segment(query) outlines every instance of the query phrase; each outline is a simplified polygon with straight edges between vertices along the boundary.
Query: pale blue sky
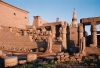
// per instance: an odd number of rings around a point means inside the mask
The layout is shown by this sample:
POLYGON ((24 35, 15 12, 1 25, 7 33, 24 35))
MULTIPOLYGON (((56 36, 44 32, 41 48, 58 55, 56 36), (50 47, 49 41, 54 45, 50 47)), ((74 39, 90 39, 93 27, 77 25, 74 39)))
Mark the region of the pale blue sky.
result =
MULTIPOLYGON (((72 17, 72 13, 75 7, 77 15, 77 20, 79 24, 81 18, 93 17, 100 16, 100 0, 3 0, 6 2, 18 7, 26 10, 29 11, 29 16, 30 24, 34 23, 33 22, 33 16, 34 16, 38 15, 42 17, 41 18, 49 22, 52 22, 56 21, 56 18, 59 17, 61 21, 68 21, 66 22, 71 23, 72 17)), ((86 27, 86 31, 90 31, 90 27, 86 27)), ((98 30, 100 30, 100 25, 98 25, 98 30)))

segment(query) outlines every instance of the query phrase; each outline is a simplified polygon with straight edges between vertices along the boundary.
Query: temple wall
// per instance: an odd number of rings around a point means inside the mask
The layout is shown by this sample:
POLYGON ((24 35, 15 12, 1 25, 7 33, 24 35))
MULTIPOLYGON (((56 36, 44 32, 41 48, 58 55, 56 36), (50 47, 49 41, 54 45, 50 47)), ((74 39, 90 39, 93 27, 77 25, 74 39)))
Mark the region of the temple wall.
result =
POLYGON ((25 28, 26 25, 30 25, 29 24, 28 12, 26 11, 11 5, 2 1, 0 1, 0 26, 5 26, 14 27, 21 28, 25 28))

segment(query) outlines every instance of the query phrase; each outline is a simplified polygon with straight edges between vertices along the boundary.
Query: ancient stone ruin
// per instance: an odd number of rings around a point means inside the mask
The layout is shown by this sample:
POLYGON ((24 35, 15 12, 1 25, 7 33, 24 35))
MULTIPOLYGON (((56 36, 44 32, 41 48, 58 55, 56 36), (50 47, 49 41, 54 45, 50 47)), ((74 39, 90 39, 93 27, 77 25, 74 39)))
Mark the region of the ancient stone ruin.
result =
MULTIPOLYGON (((18 8, 5 2, 1 0, 0 1, 0 9, 3 9, 1 10, 0 11, 0 55, 2 62, 0 62, 0 63, 4 63, 3 66, 6 67, 10 67, 14 66, 18 64, 25 64, 26 62, 30 62, 34 61, 35 62, 39 57, 46 58, 52 57, 56 58, 58 63, 68 61, 76 61, 80 62, 84 60, 83 57, 87 58, 87 56, 94 55, 94 54, 98 55, 98 58, 96 59, 100 60, 99 55, 100 57, 100 51, 99 46, 100 48, 100 41, 99 43, 100 37, 100 35, 96 35, 100 33, 100 31, 97 31, 97 29, 96 25, 99 24, 100 24, 100 17, 98 17, 84 18, 80 19, 80 23, 77 23, 76 12, 74 9, 73 13, 72 22, 71 24, 67 24, 69 23, 65 21, 64 22, 57 18, 55 22, 49 22, 45 21, 39 16, 34 16, 34 20, 32 25, 29 25, 28 12, 28 11, 18 8), (86 35, 85 26, 86 25, 91 25, 91 35, 86 35), (7 9, 9 10, 6 10, 7 9), (7 12, 9 13, 6 13, 7 12)), ((93 60, 93 57, 92 58, 93 60)))

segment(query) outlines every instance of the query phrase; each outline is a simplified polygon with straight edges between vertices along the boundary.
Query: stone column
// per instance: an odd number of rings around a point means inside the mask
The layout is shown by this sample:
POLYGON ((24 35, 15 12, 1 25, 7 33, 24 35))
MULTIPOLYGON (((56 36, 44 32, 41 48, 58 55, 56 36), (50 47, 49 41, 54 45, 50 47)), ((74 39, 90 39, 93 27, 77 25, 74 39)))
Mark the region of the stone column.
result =
POLYGON ((49 43, 48 41, 49 47, 49 52, 52 53, 52 39, 53 38, 49 37, 49 43))
POLYGON ((50 27, 52 28, 52 39, 55 38, 56 30, 55 31, 55 26, 50 27))
POLYGON ((66 27, 67 29, 67 23, 65 21, 64 24, 62 27, 62 41, 63 49, 66 50, 67 48, 67 37, 66 39, 67 32, 66 27))
POLYGON ((90 47, 96 47, 97 45, 97 31, 96 24, 92 24, 91 26, 91 30, 92 40, 92 44, 90 44, 90 47))
POLYGON ((85 37, 82 37, 81 42, 80 48, 80 52, 85 56, 86 54, 85 50, 86 52, 86 41, 85 37))
POLYGON ((46 52, 47 53, 52 53, 52 35, 49 35, 47 39, 48 45, 46 52))
POLYGON ((79 40, 81 40, 83 36, 83 31, 84 33, 83 28, 83 24, 81 22, 79 25, 78 23, 78 28, 79 36, 78 41, 79 41, 78 45, 80 46, 81 45, 81 41, 79 40))

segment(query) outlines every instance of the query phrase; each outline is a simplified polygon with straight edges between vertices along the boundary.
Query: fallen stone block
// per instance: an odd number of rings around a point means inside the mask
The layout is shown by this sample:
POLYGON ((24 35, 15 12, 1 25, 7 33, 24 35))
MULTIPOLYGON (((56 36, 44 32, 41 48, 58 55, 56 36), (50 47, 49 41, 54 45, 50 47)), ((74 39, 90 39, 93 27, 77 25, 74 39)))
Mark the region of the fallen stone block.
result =
POLYGON ((63 58, 62 56, 61 60, 65 60, 64 56, 63 58))
POLYGON ((65 58, 69 58, 69 55, 66 55, 65 58))
POLYGON ((61 59, 61 62, 65 62, 64 58, 62 61, 61 59))
POLYGON ((75 57, 76 58, 80 58, 80 54, 79 53, 75 54, 74 58, 75 57))
POLYGON ((69 61, 69 58, 65 58, 65 61, 69 61))
POLYGON ((62 60, 57 60, 57 63, 60 63, 61 61, 62 60))
POLYGON ((26 62, 26 60, 20 60, 19 59, 18 64, 25 64, 26 62))
POLYGON ((35 54, 28 54, 27 57, 27 62, 29 62, 36 61, 37 57, 37 55, 35 54))
POLYGON ((12 67, 17 65, 18 63, 18 58, 15 56, 12 56, 4 58, 4 61, 5 65, 4 63, 5 67, 12 67))
POLYGON ((61 55, 61 57, 64 57, 64 55, 61 55))
POLYGON ((68 53, 64 53, 65 56, 70 54, 68 54, 68 53))
POLYGON ((59 53, 56 54, 58 55, 63 55, 65 53, 63 52, 59 53))
POLYGON ((82 62, 82 59, 77 59, 75 60, 79 62, 79 63, 82 62))
POLYGON ((57 55, 57 59, 60 59, 62 57, 58 56, 57 55))
POLYGON ((72 61, 76 61, 76 59, 72 59, 72 61))

